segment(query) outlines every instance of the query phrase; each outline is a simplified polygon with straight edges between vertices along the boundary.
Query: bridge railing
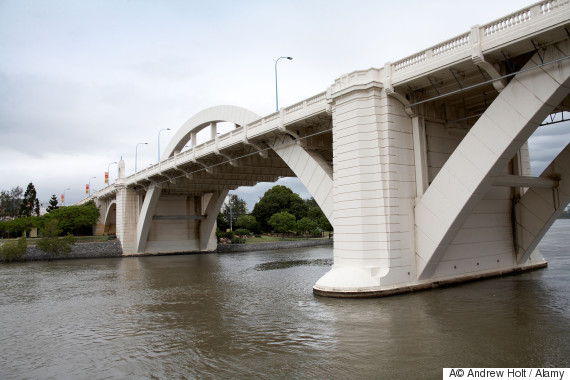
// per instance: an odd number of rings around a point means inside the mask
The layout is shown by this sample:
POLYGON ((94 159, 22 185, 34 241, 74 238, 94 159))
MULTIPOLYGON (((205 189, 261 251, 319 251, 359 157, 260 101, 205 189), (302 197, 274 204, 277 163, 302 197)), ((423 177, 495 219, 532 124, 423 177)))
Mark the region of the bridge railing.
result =
MULTIPOLYGON (((185 151, 181 152, 148 167, 126 178, 127 185, 140 182, 144 180, 150 180, 151 177, 159 175, 163 172, 191 162, 201 157, 203 157, 244 141, 244 134, 251 138, 272 132, 278 130, 281 125, 289 123, 302 118, 309 114, 322 111, 326 106, 326 92, 322 92, 314 96, 273 113, 251 123, 245 126, 238 126, 233 130, 205 142, 185 151)), ((111 196, 114 191, 114 187, 109 186, 101 190, 95 196, 111 196)))
POLYGON ((570 2, 566 0, 547 0, 532 5, 484 25, 472 27, 471 31, 452 38, 415 54, 386 65, 384 69, 390 71, 384 74, 391 78, 391 84, 395 85, 418 76, 435 69, 471 57, 474 51, 472 46, 480 43, 480 52, 490 51, 497 48, 506 43, 547 28, 552 25, 567 22, 570 16, 570 2))

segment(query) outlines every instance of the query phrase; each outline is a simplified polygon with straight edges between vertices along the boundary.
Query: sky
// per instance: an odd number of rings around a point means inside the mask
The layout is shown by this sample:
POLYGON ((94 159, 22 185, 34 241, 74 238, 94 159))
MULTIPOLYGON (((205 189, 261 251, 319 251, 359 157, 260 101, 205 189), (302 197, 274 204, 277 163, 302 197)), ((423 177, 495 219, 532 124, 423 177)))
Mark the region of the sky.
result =
MULTIPOLYGON (((134 173, 136 153, 138 170, 158 162, 158 133, 162 150, 185 121, 203 109, 218 105, 236 105, 264 115, 275 111, 275 59, 290 55, 293 59, 278 62, 279 104, 284 107, 326 90, 339 76, 353 71, 383 66, 470 30, 473 25, 487 23, 531 4, 522 0, 434 1, 336 0, 208 1, 174 0, 0 0, 0 191, 34 184, 41 202, 46 204, 53 193, 59 198, 65 191, 67 206, 85 198, 85 185, 90 182, 92 191, 104 188, 104 173, 110 168, 111 183, 117 176, 117 160, 125 159, 127 176, 134 173)), ((563 123, 539 130, 530 142, 535 176, 570 139, 570 131, 563 123)), ((232 192, 246 200, 250 208, 273 184, 264 183, 232 192)), ((286 178, 278 182, 290 187, 304 198, 311 197, 297 179, 286 178)))

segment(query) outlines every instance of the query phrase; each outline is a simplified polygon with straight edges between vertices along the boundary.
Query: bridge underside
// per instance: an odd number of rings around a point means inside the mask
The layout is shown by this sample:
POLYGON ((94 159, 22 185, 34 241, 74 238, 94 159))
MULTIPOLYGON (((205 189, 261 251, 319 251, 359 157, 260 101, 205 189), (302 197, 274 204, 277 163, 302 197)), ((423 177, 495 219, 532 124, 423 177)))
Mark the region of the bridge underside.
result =
MULTIPOLYGON (((216 217, 228 192, 242 186, 253 186, 260 182, 274 182, 283 177, 299 177, 311 191, 327 215, 332 218, 332 143, 331 116, 323 110, 307 118, 290 123, 284 128, 245 140, 240 140, 235 144, 199 157, 177 163, 157 172, 142 176, 119 190, 117 200, 117 217, 124 225, 116 227, 125 254, 206 251, 216 250, 215 225, 216 217)), ((195 146, 195 133, 185 133, 186 141, 179 142, 176 147, 189 143, 195 146)), ((124 164, 119 165, 119 178, 124 178, 124 164)), ((175 150, 170 157, 175 158, 184 154, 175 150)), ((105 220, 110 224, 108 215, 105 220)), ((195 129, 203 128, 202 124, 195 129)), ((215 125, 210 127, 215 131, 215 125)))
POLYGON ((473 40, 473 55, 401 80, 391 66, 352 73, 338 79, 324 94, 264 118, 242 109, 224 107, 205 110, 186 123, 164 155, 170 157, 156 166, 125 179, 123 162, 115 190, 107 194, 105 210, 116 210, 116 230, 125 254, 214 250, 215 246, 215 218, 229 190, 262 182, 275 182, 279 177, 298 176, 335 227, 334 267, 315 284, 315 294, 342 297, 365 297, 391 294, 453 282, 540 267, 547 263, 535 247, 570 200, 570 146, 566 147, 539 177, 531 177, 528 138, 551 115, 570 110, 570 50, 567 29, 557 28, 482 54, 473 40), (229 121, 236 124, 236 132, 216 137, 216 122, 229 121), (196 147, 196 132, 210 126, 212 140, 196 147), (189 143, 191 149, 180 152, 189 143))
POLYGON ((465 89, 476 83, 475 76, 483 77, 473 61, 471 70, 463 71, 463 83, 457 81, 457 68, 448 68, 452 80, 447 82, 442 74, 437 86, 420 87, 422 82, 411 83, 401 94, 398 88, 385 91, 371 86, 367 89, 341 94, 336 100, 336 112, 333 116, 335 141, 355 140, 348 151, 335 149, 334 175, 335 197, 335 232, 334 267, 313 287, 316 294, 343 297, 361 297, 391 294, 447 283, 540 267, 546 264, 536 247, 546 231, 570 200, 570 147, 566 147, 539 178, 531 177, 527 140, 549 115, 568 110, 570 83, 569 45, 567 40, 532 53, 515 57, 509 61, 513 76, 494 88, 493 82, 446 97, 439 95, 452 92, 450 82, 465 89), (369 168, 356 174, 351 166, 355 162, 369 162, 369 168), (428 102, 408 100, 420 95, 428 102), (379 136, 374 144, 370 136, 379 136), (351 111, 357 103, 358 113, 351 111))

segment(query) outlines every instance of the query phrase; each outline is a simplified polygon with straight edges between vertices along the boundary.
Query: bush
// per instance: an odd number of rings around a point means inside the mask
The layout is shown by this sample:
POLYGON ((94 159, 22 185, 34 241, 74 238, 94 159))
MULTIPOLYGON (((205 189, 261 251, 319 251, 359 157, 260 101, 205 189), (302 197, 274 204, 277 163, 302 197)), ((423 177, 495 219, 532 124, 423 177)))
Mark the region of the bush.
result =
POLYGON ((242 228, 255 233, 259 233, 261 231, 260 226, 256 219, 251 215, 240 215, 237 219, 235 225, 238 229, 242 228))
POLYGON ((242 238, 235 238, 231 239, 231 244, 244 244, 246 240, 242 238))
POLYGON ((58 208, 43 216, 46 221, 46 224, 53 220, 58 220, 58 228, 61 234, 92 235, 94 226, 99 218, 99 209, 92 200, 82 205, 62 207, 58 208))
POLYGON ((218 240, 222 238, 226 238, 231 239, 234 237, 234 232, 232 231, 225 232, 221 231, 218 230, 216 233, 218 240))
POLYGON ((51 219, 46 225, 44 229, 40 230, 41 239, 36 244, 37 248, 47 253, 57 256, 71 252, 72 248, 71 246, 75 243, 76 239, 73 235, 69 234, 63 238, 58 238, 58 236, 61 231, 58 227, 58 219, 51 219))
POLYGON ((223 232, 217 229, 216 234, 218 244, 225 244, 230 243, 233 238, 234 238, 234 233, 233 231, 223 232))
POLYGON ((287 212, 280 212, 272 215, 268 222, 269 225, 273 228, 275 232, 279 233, 280 232, 284 234, 290 232, 295 232, 297 228, 297 223, 294 215, 287 212))
POLYGON ((243 228, 239 228, 234 231, 236 236, 251 236, 251 232, 247 229, 243 228))
POLYGON ((21 236, 17 241, 9 241, 4 243, 0 248, 0 260, 8 262, 12 261, 15 259, 21 259, 25 254, 27 250, 27 242, 25 236, 21 236))

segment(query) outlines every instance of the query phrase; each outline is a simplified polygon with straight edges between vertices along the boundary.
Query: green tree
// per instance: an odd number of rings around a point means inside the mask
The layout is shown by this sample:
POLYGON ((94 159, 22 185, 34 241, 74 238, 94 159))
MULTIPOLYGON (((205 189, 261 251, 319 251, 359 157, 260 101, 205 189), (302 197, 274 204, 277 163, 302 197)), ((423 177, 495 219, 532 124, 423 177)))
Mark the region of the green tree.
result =
POLYGON ((49 205, 46 210, 48 213, 51 212, 51 211, 59 208, 58 203, 58 201, 56 196, 54 193, 51 198, 49 202, 49 205))
POLYGON ((73 235, 69 234, 63 238, 58 238, 61 231, 58 226, 58 219, 51 219, 46 224, 44 228, 40 230, 40 235, 41 239, 35 244, 37 248, 49 254, 55 255, 57 256, 71 252, 72 248, 71 245, 75 244, 75 238, 73 235))
POLYGON ((317 224, 317 227, 324 231, 332 231, 333 228, 328 219, 325 215, 320 207, 314 199, 310 198, 304 202, 307 204, 308 210, 307 216, 313 221, 317 224))
POLYGON ((225 219, 225 215, 221 212, 219 212, 217 218, 217 229, 221 231, 226 231, 228 228, 229 230, 229 221, 225 219))
POLYGON ((317 222, 312 219, 308 217, 303 218, 297 222, 298 230, 299 232, 306 233, 312 233, 317 230, 318 225, 317 222))
POLYGON ((287 212, 280 212, 271 216, 268 222, 268 224, 272 227, 275 232, 282 233, 284 234, 290 232, 295 232, 297 228, 297 225, 295 216, 287 212))
POLYGON ((92 200, 82 205, 63 207, 51 211, 50 213, 43 216, 46 222, 56 218, 59 222, 58 227, 63 234, 86 235, 91 235, 93 231, 93 227, 97 222, 99 218, 99 209, 92 200))
POLYGON ((251 215, 240 215, 237 219, 235 225, 238 228, 243 228, 248 230, 254 233, 260 233, 260 226, 255 217, 251 215))
POLYGON ((31 216, 34 214, 39 217, 40 210, 39 201, 37 198, 37 193, 33 183, 30 182, 24 194, 24 196, 21 202, 19 213, 20 216, 31 216))
POLYGON ((30 231, 33 228, 38 228, 41 224, 41 217, 31 216, 33 217, 22 217, 11 220, 0 222, 0 235, 10 237, 15 237, 19 235, 25 235, 25 233, 30 231))
POLYGON ((229 195, 228 203, 227 201, 222 208, 222 212, 227 223, 230 224, 231 219, 231 224, 233 229, 237 219, 240 215, 244 215, 248 213, 247 204, 243 199, 234 194, 229 195))
POLYGON ((18 215, 18 211, 21 201, 23 190, 21 187, 17 186, 9 191, 3 190, 0 193, 0 219, 2 220, 16 217, 18 215))
POLYGON ((9 262, 15 259, 19 259, 24 256, 27 250, 27 241, 25 236, 21 236, 17 241, 8 241, 3 244, 0 248, 0 260, 9 262))
POLYGON ((265 192, 264 196, 257 202, 251 214, 254 216, 261 226, 262 231, 267 231, 271 228, 268 222, 272 215, 281 212, 287 212, 293 215, 296 219, 300 219, 306 216, 308 211, 308 207, 298 194, 294 193, 292 190, 285 186, 277 185, 265 192))

